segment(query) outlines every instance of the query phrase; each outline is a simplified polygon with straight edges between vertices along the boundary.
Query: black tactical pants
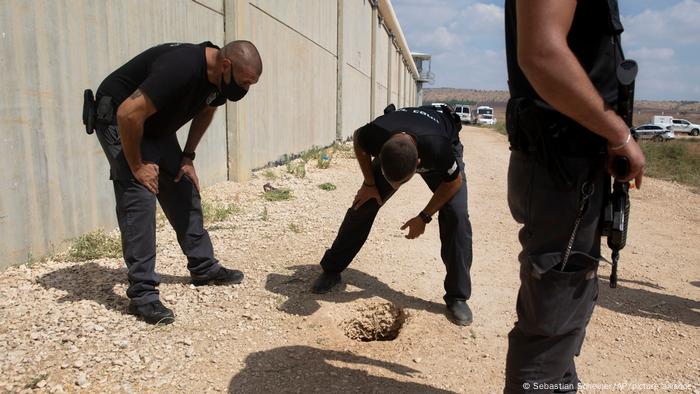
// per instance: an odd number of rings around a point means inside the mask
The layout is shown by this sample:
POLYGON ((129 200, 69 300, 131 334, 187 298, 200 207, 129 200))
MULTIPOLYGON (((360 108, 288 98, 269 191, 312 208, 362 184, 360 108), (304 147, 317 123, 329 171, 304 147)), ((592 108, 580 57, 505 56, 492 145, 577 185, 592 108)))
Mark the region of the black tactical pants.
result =
POLYGON ((563 158, 568 170, 575 178, 575 187, 570 190, 562 190, 555 185, 548 171, 524 153, 514 151, 511 155, 508 177, 508 201, 513 218, 523 226, 519 233, 519 239, 523 249, 519 255, 521 284, 517 301, 517 322, 510 333, 506 367, 505 393, 540 392, 575 392, 578 381, 573 357, 579 354, 583 341, 586 327, 591 317, 598 294, 597 270, 600 253, 600 237, 599 222, 602 206, 606 178, 603 158, 563 158), (577 212, 582 184, 587 181, 593 182, 594 190, 573 245, 571 256, 564 271, 558 265, 568 243, 577 212))
MULTIPOLYGON (((472 229, 468 214, 467 187, 464 169, 462 144, 458 144, 455 148, 455 155, 459 165, 462 178, 462 186, 449 202, 440 209, 438 218, 441 243, 441 256, 447 271, 444 286, 446 293, 444 297, 446 302, 469 299, 471 292, 470 268, 472 261, 472 229)), ((326 252, 321 261, 322 269, 327 272, 341 272, 348 267, 365 242, 370 232, 372 225, 380 207, 376 200, 372 199, 364 204, 357 210, 349 208, 333 244, 326 252)), ((382 175, 380 159, 376 158, 372 161, 376 185, 384 202, 388 200, 395 191, 382 175)), ((431 190, 435 191, 442 182, 442 174, 431 172, 420 174, 431 190)))
POLYGON ((175 135, 156 139, 143 139, 141 147, 143 161, 159 164, 159 194, 154 195, 134 178, 129 168, 123 153, 118 130, 116 124, 99 128, 95 131, 110 164, 111 178, 113 182, 116 201, 116 212, 122 239, 123 254, 128 270, 129 287, 126 294, 133 302, 139 305, 158 300, 158 288, 160 278, 155 271, 156 245, 156 198, 160 204, 166 216, 176 233, 179 244, 188 261, 188 269, 193 277, 206 277, 216 273, 221 267, 214 257, 212 244, 207 231, 203 228, 203 219, 200 196, 193 183, 185 177, 175 184, 174 179, 179 169, 182 151, 175 135))

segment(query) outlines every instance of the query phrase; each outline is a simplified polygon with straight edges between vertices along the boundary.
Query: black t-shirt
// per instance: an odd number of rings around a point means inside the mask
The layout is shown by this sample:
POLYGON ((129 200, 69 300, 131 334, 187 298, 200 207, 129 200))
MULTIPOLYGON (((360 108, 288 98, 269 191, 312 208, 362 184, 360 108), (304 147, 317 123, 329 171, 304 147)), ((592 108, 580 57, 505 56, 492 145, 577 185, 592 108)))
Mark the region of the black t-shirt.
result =
POLYGON ((417 173, 434 172, 442 173, 444 181, 448 182, 457 178, 460 173, 459 165, 456 159, 455 148, 460 143, 458 132, 453 120, 442 113, 427 107, 408 107, 381 116, 357 130, 356 136, 359 146, 366 152, 373 156, 378 156, 384 143, 393 135, 404 131, 416 139, 420 165, 417 169, 417 173))
POLYGON ((209 42, 199 44, 177 43, 162 44, 146 50, 132 59, 109 75, 98 88, 97 96, 111 96, 115 109, 137 89, 141 90, 153 103, 157 111, 147 119, 144 125, 144 137, 151 138, 171 135, 204 109, 205 105, 216 106, 224 104, 227 100, 207 78, 207 66, 205 52, 206 47, 219 48, 209 42))

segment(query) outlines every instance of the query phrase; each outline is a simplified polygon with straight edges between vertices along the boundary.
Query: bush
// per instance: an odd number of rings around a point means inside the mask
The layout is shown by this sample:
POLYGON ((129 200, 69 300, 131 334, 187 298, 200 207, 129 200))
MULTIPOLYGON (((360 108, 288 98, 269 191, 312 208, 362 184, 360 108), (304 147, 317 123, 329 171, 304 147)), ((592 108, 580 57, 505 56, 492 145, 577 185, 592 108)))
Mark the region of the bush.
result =
POLYGON ((646 162, 645 175, 652 177, 678 182, 695 188, 697 192, 700 188, 700 143, 690 140, 679 140, 662 143, 650 142, 643 141, 640 145, 646 157, 646 162))
POLYGON ((215 205, 206 201, 202 201, 202 208, 203 216, 205 223, 212 223, 221 222, 226 220, 234 213, 238 212, 240 210, 232 203, 225 205, 215 205))
POLYGON ((292 198, 292 190, 285 188, 281 188, 279 189, 275 189, 267 191, 263 193, 263 197, 268 201, 281 201, 288 200, 292 198))
POLYGON ((67 253, 66 260, 71 261, 81 261, 92 260, 102 258, 115 258, 121 256, 122 253, 121 240, 119 236, 113 236, 106 233, 101 229, 83 235, 75 239, 72 244, 67 253))
POLYGON ((306 174, 306 170, 305 163, 304 161, 295 161, 293 162, 289 162, 286 164, 287 172, 293 175, 298 178, 305 178, 306 174))
POLYGON ((330 191, 336 190, 336 186, 334 184, 330 183, 325 183, 318 185, 318 187, 323 190, 330 191))

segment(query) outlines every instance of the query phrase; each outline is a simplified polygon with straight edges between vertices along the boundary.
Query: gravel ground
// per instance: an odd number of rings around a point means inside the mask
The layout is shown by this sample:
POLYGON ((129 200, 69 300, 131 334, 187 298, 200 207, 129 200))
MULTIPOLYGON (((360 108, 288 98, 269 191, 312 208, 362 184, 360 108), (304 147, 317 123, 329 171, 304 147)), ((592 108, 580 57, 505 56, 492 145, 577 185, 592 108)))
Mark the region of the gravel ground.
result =
MULTIPOLYGON (((278 178, 270 180, 260 171, 247 183, 220 183, 205 190, 204 197, 211 202, 235 203, 239 210, 228 219, 209 227, 218 258, 227 266, 245 271, 244 284, 228 287, 190 287, 185 260, 168 225, 158 228, 158 271, 162 276, 161 297, 177 313, 176 323, 163 327, 152 327, 126 314, 126 272, 119 258, 77 262, 50 261, 0 271, 0 392, 233 392, 237 393, 306 392, 410 393, 431 392, 489 393, 501 391, 508 332, 512 326, 517 285, 517 230, 506 205, 505 186, 508 152, 505 137, 485 129, 465 127, 463 131, 474 235, 473 296, 470 302, 476 318, 472 327, 458 327, 448 322, 442 301, 444 269, 439 257, 438 225, 430 225, 422 238, 406 241, 399 227, 423 207, 431 193, 418 177, 407 184, 383 208, 365 247, 345 274, 343 289, 320 297, 307 291, 319 270, 318 261, 335 236, 339 224, 362 178, 353 159, 336 156, 327 170, 310 163, 303 180, 288 174, 284 167, 272 169, 278 178), (392 341, 362 341, 358 334, 375 326, 394 329, 399 318, 400 334, 392 341), (264 183, 293 190, 292 200, 273 202, 261 198, 264 183), (326 192, 317 186, 331 181, 338 189, 326 192), (377 324, 372 323, 372 310, 377 310, 377 324)), ((622 251, 619 289, 609 289, 605 280, 577 367, 587 387, 584 392, 647 390, 700 392, 700 251, 700 196, 679 185, 647 178, 642 190, 634 192, 628 247, 622 251)), ((609 267, 601 267, 601 278, 607 278, 609 267)))

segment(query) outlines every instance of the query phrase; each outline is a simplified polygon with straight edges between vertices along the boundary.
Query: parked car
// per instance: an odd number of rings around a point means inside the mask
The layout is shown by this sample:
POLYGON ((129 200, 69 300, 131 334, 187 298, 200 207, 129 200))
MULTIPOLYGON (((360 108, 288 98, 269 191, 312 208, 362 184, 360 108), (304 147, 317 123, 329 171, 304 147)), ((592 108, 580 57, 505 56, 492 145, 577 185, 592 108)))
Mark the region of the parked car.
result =
POLYGON ((495 125, 496 123, 496 119, 493 115, 489 114, 480 114, 478 118, 477 123, 480 125, 495 125))
POLYGON ((472 118, 470 106, 462 104, 459 104, 455 106, 455 111, 459 116, 462 123, 472 123, 472 118))
POLYGON ((443 106, 449 107, 448 108, 453 112, 455 111, 454 107, 451 105, 446 103, 436 102, 437 103, 432 103, 430 104, 435 110, 439 112, 443 112, 443 106))
POLYGON ((700 135, 700 125, 694 124, 684 119, 672 119, 672 130, 677 133, 688 133, 689 135, 696 136, 700 135))
POLYGON ((675 139, 675 135, 671 127, 673 126, 667 126, 665 127, 657 125, 651 124, 646 124, 635 128, 631 129, 631 131, 635 139, 650 139, 653 141, 666 141, 675 139))

